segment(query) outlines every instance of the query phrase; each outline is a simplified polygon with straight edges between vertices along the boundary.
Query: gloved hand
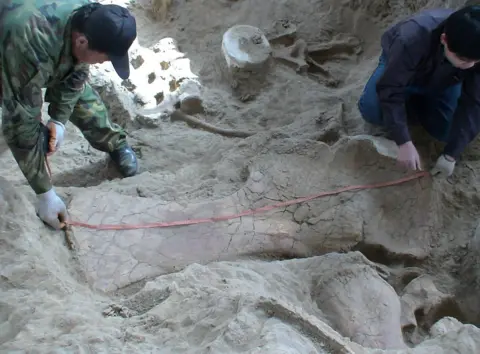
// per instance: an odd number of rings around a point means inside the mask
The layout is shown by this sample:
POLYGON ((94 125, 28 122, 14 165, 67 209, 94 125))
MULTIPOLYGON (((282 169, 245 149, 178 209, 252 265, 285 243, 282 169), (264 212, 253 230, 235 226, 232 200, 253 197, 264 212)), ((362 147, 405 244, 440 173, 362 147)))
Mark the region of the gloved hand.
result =
POLYGON ((57 151, 63 142, 65 133, 65 126, 61 122, 51 119, 50 119, 47 124, 47 128, 49 129, 49 133, 50 137, 48 144, 49 148, 47 155, 51 155, 57 151))
POLYGON ((397 160, 400 164, 407 168, 414 170, 422 170, 422 167, 419 155, 416 148, 412 142, 409 141, 399 146, 399 150, 397 160))
POLYGON ((40 218, 45 222, 51 226, 56 229, 60 229, 64 226, 63 222, 66 221, 67 211, 64 202, 60 199, 52 187, 48 192, 41 194, 37 194, 37 213, 40 218))
POLYGON ((437 160, 436 164, 432 170, 431 169, 431 174, 434 176, 439 176, 437 177, 444 178, 450 176, 451 176, 454 170, 456 161, 453 158, 449 157, 447 158, 443 153, 437 160))

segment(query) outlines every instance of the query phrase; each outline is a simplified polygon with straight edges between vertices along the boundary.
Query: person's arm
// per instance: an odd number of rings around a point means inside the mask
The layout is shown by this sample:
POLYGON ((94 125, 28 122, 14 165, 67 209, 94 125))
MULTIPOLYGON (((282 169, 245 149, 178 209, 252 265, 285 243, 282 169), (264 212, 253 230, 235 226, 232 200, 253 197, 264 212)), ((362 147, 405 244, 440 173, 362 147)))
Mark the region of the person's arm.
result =
POLYGON ((41 133, 42 127, 40 123, 42 103, 42 88, 47 80, 46 76, 50 71, 52 61, 48 53, 48 43, 43 43, 47 37, 38 34, 41 28, 31 28, 25 24, 8 29, 9 33, 3 44, 2 67, 1 77, 2 83, 2 128, 5 139, 13 155, 26 179, 37 195, 50 190, 52 186, 46 166, 45 155, 43 148, 44 137, 41 133))
POLYGON ((69 119, 78 100, 84 90, 89 74, 89 64, 78 64, 70 74, 63 80, 52 87, 47 88, 45 97, 45 101, 49 103, 48 114, 54 120, 60 122, 65 125, 69 119))
POLYGON ((444 154, 452 157, 456 160, 471 141, 473 141, 480 131, 480 72, 478 71, 465 78, 463 85, 462 92, 453 119, 448 141, 444 149, 444 154))
POLYGON ((398 36, 394 40, 389 49, 388 56, 383 75, 378 81, 376 87, 386 127, 391 131, 393 139, 397 145, 401 145, 411 140, 408 128, 405 105, 405 90, 409 83, 417 68, 418 64, 422 58, 423 54, 427 49, 420 39, 409 40, 407 46, 407 41, 398 36))

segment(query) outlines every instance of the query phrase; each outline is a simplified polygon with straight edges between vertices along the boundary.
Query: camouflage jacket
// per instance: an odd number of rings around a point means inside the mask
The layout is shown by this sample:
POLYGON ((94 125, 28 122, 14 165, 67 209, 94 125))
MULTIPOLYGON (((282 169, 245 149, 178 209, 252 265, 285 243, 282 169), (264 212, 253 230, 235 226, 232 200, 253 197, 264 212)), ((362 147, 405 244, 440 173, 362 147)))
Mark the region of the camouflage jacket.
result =
POLYGON ((50 103, 48 111, 50 117, 63 123, 67 122, 73 111, 75 105, 83 91, 88 75, 88 64, 75 64, 71 51, 71 38, 70 19, 75 9, 89 3, 89 0, 2 0, 0 6, 0 65, 2 76, 1 84, 2 92, 2 126, 5 139, 27 180, 36 193, 42 193, 52 188, 45 168, 44 157, 39 157, 41 137, 41 127, 37 119, 41 118, 41 110, 43 102, 42 89, 46 88, 45 101, 50 103))

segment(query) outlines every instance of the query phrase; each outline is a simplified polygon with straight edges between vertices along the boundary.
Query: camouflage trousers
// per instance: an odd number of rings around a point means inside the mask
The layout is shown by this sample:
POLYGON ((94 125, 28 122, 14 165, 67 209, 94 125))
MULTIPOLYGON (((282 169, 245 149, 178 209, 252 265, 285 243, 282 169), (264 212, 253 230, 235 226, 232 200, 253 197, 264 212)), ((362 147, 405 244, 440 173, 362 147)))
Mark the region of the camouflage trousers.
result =
MULTIPOLYGON (((32 122, 25 123, 25 128, 19 127, 12 122, 8 122, 2 119, 2 127, 5 134, 8 130, 8 145, 23 174, 34 191, 38 194, 48 191, 52 186, 46 165, 45 136, 40 121, 37 125, 32 122)), ((110 152, 127 144, 125 132, 119 125, 111 121, 106 107, 99 94, 87 83, 82 94, 76 104, 69 121, 77 127, 92 147, 101 151, 110 152)), ((44 100, 49 102, 48 89, 44 100)), ((1 82, 0 85, 0 100, 2 99, 1 94, 1 82)))
MULTIPOLYGON (((97 91, 92 88, 87 82, 83 93, 75 106, 72 114, 68 120, 77 127, 92 147, 98 150, 106 152, 110 152, 126 144, 126 135, 123 129, 117 124, 111 121, 106 107, 97 91)), ((48 90, 45 98, 48 102, 48 90)))

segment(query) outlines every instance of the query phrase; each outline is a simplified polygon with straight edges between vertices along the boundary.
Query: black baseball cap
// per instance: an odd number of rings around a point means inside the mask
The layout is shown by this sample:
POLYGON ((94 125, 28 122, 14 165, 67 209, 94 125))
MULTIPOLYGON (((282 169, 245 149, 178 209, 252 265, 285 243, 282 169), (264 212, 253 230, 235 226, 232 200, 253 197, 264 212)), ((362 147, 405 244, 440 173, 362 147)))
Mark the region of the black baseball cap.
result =
POLYGON ((100 52, 107 54, 117 74, 124 80, 128 78, 130 74, 129 59, 128 50, 137 36, 136 27, 136 20, 127 9, 121 6, 112 4, 102 4, 89 15, 84 24, 84 29, 91 45, 91 47, 100 52))

